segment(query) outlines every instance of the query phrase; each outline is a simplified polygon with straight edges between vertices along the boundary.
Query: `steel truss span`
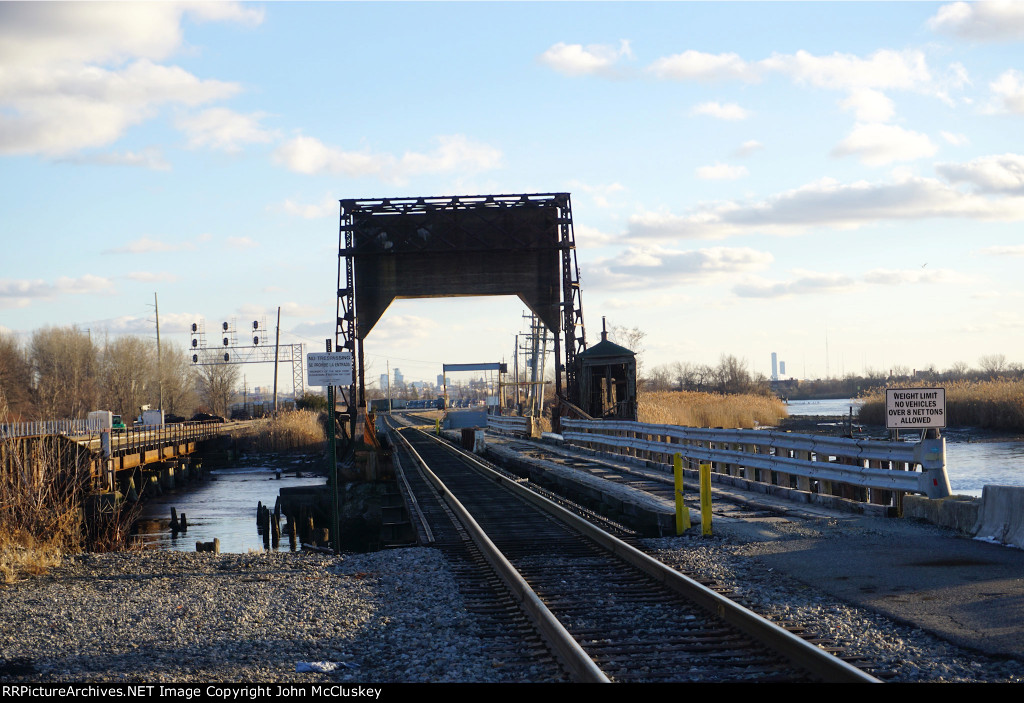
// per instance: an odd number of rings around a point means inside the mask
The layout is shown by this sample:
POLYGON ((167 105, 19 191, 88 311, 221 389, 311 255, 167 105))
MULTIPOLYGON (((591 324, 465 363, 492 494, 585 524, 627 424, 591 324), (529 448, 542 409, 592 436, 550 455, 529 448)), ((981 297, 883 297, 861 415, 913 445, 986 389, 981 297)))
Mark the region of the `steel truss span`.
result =
POLYGON ((556 379, 556 394, 574 403, 579 402, 575 360, 586 344, 569 193, 547 193, 340 200, 337 324, 335 346, 340 351, 350 351, 356 359, 356 373, 353 385, 340 394, 346 406, 350 437, 355 437, 357 407, 365 407, 363 341, 394 299, 463 296, 518 295, 554 335, 556 357, 562 359, 556 379))

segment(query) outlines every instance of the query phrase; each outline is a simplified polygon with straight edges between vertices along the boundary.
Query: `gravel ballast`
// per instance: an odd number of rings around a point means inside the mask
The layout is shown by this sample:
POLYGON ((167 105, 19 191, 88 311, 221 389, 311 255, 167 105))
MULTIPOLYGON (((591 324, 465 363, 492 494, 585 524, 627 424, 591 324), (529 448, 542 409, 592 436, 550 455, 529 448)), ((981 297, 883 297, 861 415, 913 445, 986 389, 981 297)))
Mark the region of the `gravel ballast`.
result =
MULTIPOLYGON (((50 572, 3 587, 0 602, 0 675, 5 681, 62 682, 502 682, 539 680, 536 672, 512 669, 490 654, 472 615, 467 613, 442 555, 434 549, 415 548, 337 557, 317 554, 263 553, 217 555, 176 552, 136 552, 75 556, 50 572)), ((754 609, 770 618, 801 623, 847 650, 881 666, 891 681, 1020 681, 1021 662, 992 659, 962 650, 919 630, 825 596, 780 574, 769 572, 742 552, 744 546, 728 540, 681 537, 647 541, 660 559, 692 574, 730 586, 754 609)))

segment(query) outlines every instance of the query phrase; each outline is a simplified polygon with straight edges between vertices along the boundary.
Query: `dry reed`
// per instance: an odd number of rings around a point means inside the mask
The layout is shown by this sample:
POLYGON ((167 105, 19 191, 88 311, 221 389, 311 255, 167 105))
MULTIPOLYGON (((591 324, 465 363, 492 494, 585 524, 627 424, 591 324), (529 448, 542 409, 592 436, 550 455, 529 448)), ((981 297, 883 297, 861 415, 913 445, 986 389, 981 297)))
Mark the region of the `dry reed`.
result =
POLYGON ((307 409, 280 413, 276 417, 256 420, 243 435, 235 440, 248 451, 257 452, 287 452, 305 454, 322 454, 326 449, 326 433, 319 413, 307 409))
MULTIPOLYGON (((944 383, 946 402, 946 424, 950 427, 974 427, 1024 432, 1024 380, 996 379, 985 381, 956 381, 944 383)), ((885 425, 885 388, 877 388, 862 396, 864 402, 859 411, 859 420, 866 424, 885 425)), ((890 388, 922 387, 921 383, 907 383, 893 384, 890 388)))
POLYGON ((749 428, 776 425, 779 420, 788 416, 784 403, 778 397, 748 394, 725 395, 714 393, 684 391, 640 393, 638 401, 638 418, 640 422, 698 427, 749 428))
POLYGON ((58 440, 33 443, 29 457, 25 458, 23 441, 7 438, 0 440, 0 455, 3 459, 4 470, 0 479, 0 582, 8 583, 22 574, 38 574, 59 563, 63 555, 80 550, 83 524, 82 498, 87 481, 87 466, 69 456, 58 440))

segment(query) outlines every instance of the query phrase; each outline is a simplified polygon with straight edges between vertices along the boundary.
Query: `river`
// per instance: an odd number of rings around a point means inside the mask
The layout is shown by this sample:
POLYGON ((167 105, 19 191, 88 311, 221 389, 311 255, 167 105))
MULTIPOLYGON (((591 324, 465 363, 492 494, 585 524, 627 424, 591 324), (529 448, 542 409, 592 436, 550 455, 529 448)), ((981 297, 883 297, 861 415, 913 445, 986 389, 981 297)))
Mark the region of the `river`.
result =
MULTIPOLYGON (((946 438, 947 472, 953 492, 962 495, 981 496, 984 484, 1024 486, 1024 441, 1002 439, 989 433, 968 429, 948 429, 942 432, 946 438)), ((811 415, 848 417, 852 405, 856 414, 860 401, 848 398, 842 399, 808 400, 790 401, 786 407, 791 416, 811 415)))
MULTIPOLYGON (((324 476, 295 476, 295 469, 285 469, 280 480, 276 478, 276 467, 254 465, 241 468, 212 470, 208 481, 191 483, 189 488, 151 499, 146 503, 139 525, 144 542, 155 548, 194 552, 196 541, 208 542, 218 537, 222 553, 240 553, 264 549, 263 537, 257 533, 256 510, 259 502, 273 508, 281 487, 325 484, 324 476), (172 534, 166 526, 172 507, 187 516, 188 528, 184 533, 172 534)), ((979 434, 968 430, 949 430, 944 433, 947 440, 947 469, 953 493, 980 497, 985 484, 1024 486, 1024 442, 995 439, 978 440, 979 434)), ((786 406, 791 415, 847 416, 851 405, 856 409, 857 401, 849 399, 792 401, 786 406)), ((287 539, 283 539, 279 550, 289 550, 287 539)))
MULTIPOLYGON (((296 477, 294 469, 286 469, 278 480, 275 467, 255 465, 242 468, 211 470, 206 481, 192 481, 187 488, 147 500, 137 524, 139 533, 146 544, 153 548, 183 551, 195 551, 196 542, 211 542, 216 538, 220 540, 220 551, 227 553, 245 553, 251 550, 264 551, 263 537, 257 531, 256 515, 259 502, 273 509, 280 489, 286 486, 303 486, 323 484, 327 481, 323 476, 296 477), (168 528, 172 508, 186 515, 187 530, 173 535, 168 528)), ((277 549, 288 551, 289 545, 286 536, 277 549)))

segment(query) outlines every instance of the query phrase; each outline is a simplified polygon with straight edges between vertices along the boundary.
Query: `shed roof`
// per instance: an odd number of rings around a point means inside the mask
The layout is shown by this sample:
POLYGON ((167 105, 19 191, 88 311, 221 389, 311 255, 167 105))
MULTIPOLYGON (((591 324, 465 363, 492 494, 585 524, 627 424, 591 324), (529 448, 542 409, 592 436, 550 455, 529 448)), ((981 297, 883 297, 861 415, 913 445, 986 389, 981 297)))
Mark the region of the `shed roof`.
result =
POLYGON ((625 356, 636 357, 635 352, 605 339, 581 353, 577 354, 577 358, 584 358, 588 359, 618 357, 625 356))

